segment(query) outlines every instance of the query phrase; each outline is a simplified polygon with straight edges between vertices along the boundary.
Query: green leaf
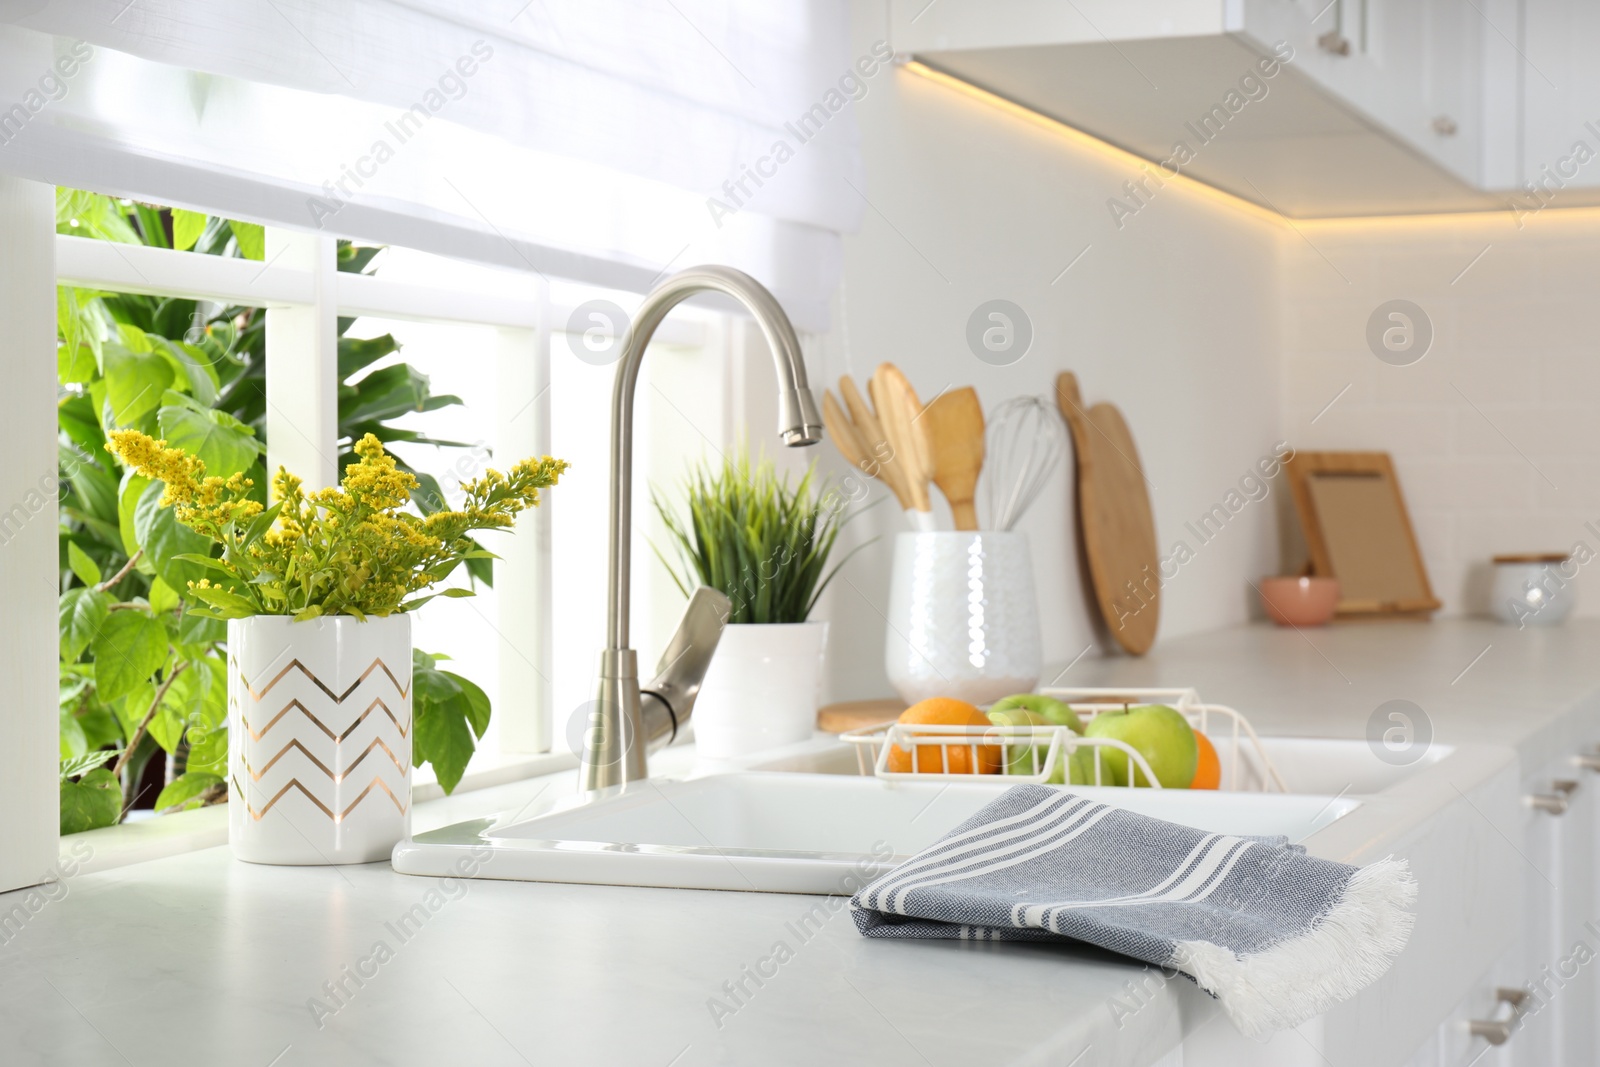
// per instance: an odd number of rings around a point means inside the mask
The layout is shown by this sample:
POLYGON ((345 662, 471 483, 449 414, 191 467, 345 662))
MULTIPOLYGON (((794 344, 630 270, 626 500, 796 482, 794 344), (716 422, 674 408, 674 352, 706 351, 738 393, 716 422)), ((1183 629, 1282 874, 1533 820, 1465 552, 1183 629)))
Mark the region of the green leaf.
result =
POLYGON ((227 635, 226 623, 217 618, 199 613, 191 607, 185 610, 179 621, 177 636, 179 643, 190 645, 214 643, 224 641, 227 635))
POLYGON ((159 615, 174 611, 180 606, 181 602, 177 593, 161 578, 155 577, 152 582, 147 598, 151 611, 159 615))
POLYGON ((74 575, 87 587, 97 587, 103 580, 100 568, 75 542, 69 540, 67 548, 69 567, 74 575))
POLYGON ((139 610, 113 611, 102 623, 91 645, 95 661, 96 688, 100 700, 110 703, 132 692, 160 669, 167 659, 168 644, 166 631, 159 621, 139 610))
POLYGON ((59 831, 63 835, 114 825, 120 821, 122 810, 122 793, 119 781, 108 769, 101 767, 84 774, 77 782, 62 782, 60 786, 60 808, 59 831))
POLYGON ((88 741, 86 733, 70 705, 64 705, 59 708, 59 753, 64 762, 70 759, 82 757, 88 750, 88 741))
POLYGON ((451 676, 431 668, 413 670, 414 758, 416 763, 431 763, 441 786, 448 795, 458 784, 475 749, 472 730, 468 720, 470 704, 462 688, 451 676))
POLYGON ((199 405, 169 390, 164 396, 158 415, 160 431, 170 447, 181 448, 203 461, 207 475, 225 477, 248 470, 263 450, 250 427, 224 412, 199 405))
POLYGON ((208 217, 203 213, 174 208, 172 212, 173 232, 173 246, 176 250, 185 251, 191 250, 205 231, 208 217))
POLYGON ((165 700, 162 707, 152 719, 146 731, 166 753, 176 752, 187 725, 182 717, 167 706, 165 700))
POLYGON ((124 345, 106 344, 103 352, 107 401, 112 421, 117 426, 128 426, 159 407, 164 394, 175 380, 175 372, 166 359, 152 352, 136 352, 124 345))
POLYGON ((264 228, 259 224, 230 220, 230 226, 237 241, 241 255, 247 259, 259 261, 264 260, 264 228))
POLYGON ((61 660, 74 663, 95 637, 108 617, 113 598, 92 588, 74 588, 61 595, 58 605, 58 622, 61 660))
POLYGON ((202 730, 191 728, 189 737, 190 747, 187 764, 191 771, 203 771, 219 774, 226 773, 228 757, 227 732, 221 729, 202 730))
POLYGON ((88 344, 64 341, 57 347, 57 360, 58 382, 63 385, 88 383, 99 373, 99 366, 92 349, 88 344))
MULTIPOLYGON (((108 524, 116 521, 117 497, 117 478, 92 460, 79 455, 71 447, 58 447, 58 462, 60 474, 68 483, 69 491, 62 496, 61 507, 78 506, 87 514, 108 524)), ((48 500, 36 489, 30 489, 21 502, 36 515, 48 500)))
POLYGON ((166 358, 183 377, 195 402, 207 410, 216 404, 220 382, 214 365, 215 359, 201 347, 184 342, 176 342, 163 338, 158 338, 157 352, 166 358))
POLYGON ((339 340, 337 348, 338 374, 342 382, 376 361, 396 351, 401 347, 391 334, 385 334, 376 338, 362 339, 343 337, 339 340))
POLYGON ((158 576, 173 590, 187 590, 189 581, 197 581, 204 576, 204 570, 196 564, 177 557, 188 555, 208 556, 213 544, 209 538, 181 525, 170 507, 162 506, 160 502, 166 483, 157 481, 148 484, 135 506, 134 526, 137 539, 158 576))
POLYGON ((154 803, 155 810, 161 811, 182 805, 197 799, 209 789, 222 784, 223 778, 216 774, 193 771, 189 771, 176 778, 164 787, 154 803))
POLYGON ((467 678, 452 672, 441 672, 457 683, 462 692, 467 704, 466 715, 476 737, 481 740, 488 726, 491 712, 489 699, 482 689, 467 678))
POLYGON ((76 778, 106 764, 120 755, 117 751, 105 750, 86 753, 76 757, 64 758, 60 761, 59 778, 64 782, 72 778, 76 778))
POLYGON ((217 616, 224 619, 243 618, 261 613, 255 604, 246 598, 224 589, 213 586, 206 588, 197 587, 190 590, 191 594, 215 610, 217 616))
MULTIPOLYGON (((151 482, 149 478, 127 471, 124 476, 118 499, 118 524, 124 552, 131 558, 140 548, 135 522, 137 504, 151 482)), ((153 566, 141 566, 145 573, 153 573, 153 566)), ((141 557, 141 565, 146 563, 141 557)))

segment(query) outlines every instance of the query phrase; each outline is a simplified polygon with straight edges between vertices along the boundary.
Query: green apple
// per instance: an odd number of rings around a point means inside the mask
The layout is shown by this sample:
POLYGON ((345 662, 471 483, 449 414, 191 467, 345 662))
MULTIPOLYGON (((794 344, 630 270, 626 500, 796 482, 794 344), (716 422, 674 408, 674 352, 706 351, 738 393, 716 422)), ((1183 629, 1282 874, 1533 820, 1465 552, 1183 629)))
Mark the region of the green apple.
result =
POLYGON ((1051 725, 1067 726, 1076 734, 1083 735, 1085 731, 1084 723, 1075 711, 1066 703, 1046 695, 1030 693, 1022 693, 1005 697, 991 705, 990 712, 1010 710, 1020 708, 1041 716, 1051 725))
MULTIPOLYGON (((1123 711, 1100 713, 1088 723, 1087 736, 1110 738, 1122 742, 1140 754, 1149 765, 1159 783, 1165 788, 1187 788, 1194 778, 1198 760, 1198 746, 1192 729, 1184 717, 1173 708, 1163 705, 1142 705, 1123 711)), ((1128 785, 1131 769, 1136 779, 1132 784, 1146 786, 1150 784, 1125 753, 1107 746, 1101 754, 1103 777, 1109 779, 1108 784, 1128 785)))
MULTIPOLYGON (((1050 777, 1045 784, 1069 784, 1082 785, 1092 782, 1093 774, 1092 754, 1087 746, 1081 746, 1076 752, 1069 754, 1063 749, 1050 777)), ((1065 724, 1053 721, 1037 711, 1013 703, 1008 707, 994 707, 987 714, 995 726, 1047 728, 1065 724)), ((1035 773, 1035 765, 1028 746, 1024 745, 1009 746, 1004 774, 1031 775, 1035 773)), ((1044 766, 1049 746, 1047 742, 1031 747, 1038 752, 1038 767, 1044 766)), ((1006 698, 1010 703, 1018 698, 1006 698)), ((1076 715, 1067 709, 1075 720, 1076 715)))

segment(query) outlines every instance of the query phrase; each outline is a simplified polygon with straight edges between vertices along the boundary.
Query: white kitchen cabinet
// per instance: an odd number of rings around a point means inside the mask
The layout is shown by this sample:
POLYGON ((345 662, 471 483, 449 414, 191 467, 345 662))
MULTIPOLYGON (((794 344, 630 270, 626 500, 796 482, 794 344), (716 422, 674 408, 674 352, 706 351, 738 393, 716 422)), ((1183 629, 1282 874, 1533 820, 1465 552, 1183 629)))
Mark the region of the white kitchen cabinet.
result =
POLYGON ((1206 140, 1184 172, 1242 197, 1297 217, 1505 208, 1512 198, 1568 206, 1600 202, 1600 38, 1600 4, 1579 0, 1166 0, 1145 4, 1028 0, 891 0, 891 43, 895 50, 1095 134, 1158 163, 1167 160, 1189 126, 1212 110, 1260 56, 1292 48, 1292 57, 1269 83, 1270 94, 1235 112, 1224 134, 1206 140), (1544 188, 1537 201, 1518 188, 1531 179, 1544 188), (1593 154, 1574 160, 1574 145, 1582 140, 1593 154))
POLYGON ((1516 185, 1531 182, 1542 187, 1553 205, 1562 204, 1574 190, 1600 187, 1600 157, 1581 162, 1573 156, 1574 145, 1582 141, 1592 153, 1600 154, 1600 71, 1595 52, 1600 46, 1600 5, 1580 0, 1521 0, 1523 23, 1521 50, 1524 59, 1515 71, 1523 102, 1521 168, 1516 185))
POLYGON ((1469 185, 1481 186, 1483 16, 1461 0, 1342 0, 1310 4, 1280 0, 1246 0, 1238 31, 1264 45, 1287 39, 1297 50, 1293 66, 1364 117, 1469 185), (1334 51, 1322 42, 1329 33, 1340 39, 1343 51, 1334 51))

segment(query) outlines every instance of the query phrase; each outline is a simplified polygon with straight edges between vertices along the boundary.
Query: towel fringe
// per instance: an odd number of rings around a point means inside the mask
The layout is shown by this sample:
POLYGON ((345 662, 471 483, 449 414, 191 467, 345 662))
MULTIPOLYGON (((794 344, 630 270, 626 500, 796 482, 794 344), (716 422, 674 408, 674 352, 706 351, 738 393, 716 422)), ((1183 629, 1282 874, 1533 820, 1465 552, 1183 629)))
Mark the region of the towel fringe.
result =
POLYGON ((1407 943, 1415 918, 1407 910, 1416 900, 1417 886, 1406 861, 1390 857, 1359 869, 1347 883, 1333 907, 1317 920, 1308 933, 1285 940, 1259 953, 1241 957, 1230 950, 1206 941, 1179 942, 1169 965, 1192 975, 1201 987, 1214 994, 1239 1031, 1251 1037, 1296 1026, 1348 998, 1380 977, 1407 943))

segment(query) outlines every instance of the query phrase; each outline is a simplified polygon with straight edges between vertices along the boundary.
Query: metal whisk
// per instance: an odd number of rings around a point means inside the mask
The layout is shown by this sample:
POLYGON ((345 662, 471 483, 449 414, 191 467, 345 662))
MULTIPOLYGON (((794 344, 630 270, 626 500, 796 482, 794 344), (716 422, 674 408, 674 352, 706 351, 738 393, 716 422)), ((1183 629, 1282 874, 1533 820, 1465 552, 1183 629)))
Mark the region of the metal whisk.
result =
POLYGON ((1062 456, 1065 448, 1065 430, 1060 416, 1048 401, 1040 397, 1024 396, 1003 402, 989 415, 986 442, 987 461, 982 474, 985 503, 991 529, 1002 531, 1011 529, 1033 503, 1062 456))

